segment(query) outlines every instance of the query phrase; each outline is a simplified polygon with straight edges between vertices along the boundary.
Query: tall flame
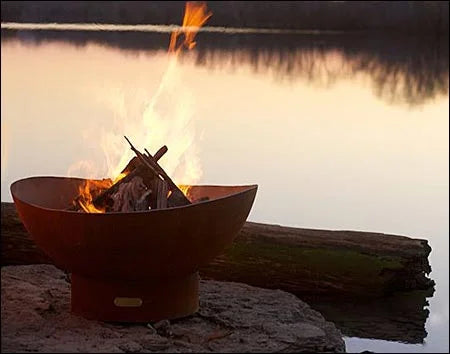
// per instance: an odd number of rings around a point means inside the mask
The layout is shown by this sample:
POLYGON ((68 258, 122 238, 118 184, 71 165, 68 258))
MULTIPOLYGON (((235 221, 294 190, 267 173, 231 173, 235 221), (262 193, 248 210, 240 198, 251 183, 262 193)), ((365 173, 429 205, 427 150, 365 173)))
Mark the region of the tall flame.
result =
POLYGON ((207 8, 205 3, 187 2, 185 9, 185 13, 181 29, 177 30, 172 33, 169 48, 169 52, 174 52, 178 54, 183 46, 189 49, 193 49, 197 43, 194 40, 197 33, 202 25, 212 16, 212 12, 207 12, 207 8), (177 48, 177 39, 180 34, 184 34, 184 40, 177 48))
MULTIPOLYGON (((195 145, 195 128, 193 120, 194 115, 193 100, 187 87, 183 86, 180 69, 177 64, 177 59, 183 48, 192 49, 197 45, 194 40, 200 28, 213 14, 207 11, 206 4, 202 2, 186 2, 182 27, 174 31, 171 36, 168 53, 168 66, 162 78, 160 85, 152 98, 145 107, 140 121, 134 121, 129 117, 125 115, 126 109, 123 101, 118 102, 116 113, 123 113, 117 129, 112 128, 101 136, 101 145, 105 155, 110 176, 118 176, 113 179, 115 183, 126 175, 119 173, 133 156, 131 150, 124 151, 123 134, 131 136, 136 146, 142 148, 147 147, 151 151, 155 151, 163 145, 168 145, 169 153, 161 160, 161 165, 172 178, 183 183, 182 191, 187 195, 189 189, 184 185, 196 183, 200 178, 202 173, 198 156, 198 151, 195 145)), ((80 196, 88 212, 104 212, 104 210, 99 210, 92 205, 92 188, 101 188, 89 180, 80 189, 80 196)), ((110 186, 103 185, 104 189, 110 186)))

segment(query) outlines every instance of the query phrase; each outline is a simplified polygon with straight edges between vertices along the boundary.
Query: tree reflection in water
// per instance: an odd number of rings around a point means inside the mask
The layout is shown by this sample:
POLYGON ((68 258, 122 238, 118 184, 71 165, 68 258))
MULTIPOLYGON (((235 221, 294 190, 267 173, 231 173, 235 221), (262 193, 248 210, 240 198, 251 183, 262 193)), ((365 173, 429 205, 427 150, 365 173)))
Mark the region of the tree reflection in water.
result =
MULTIPOLYGON (((414 37, 399 36, 383 37, 368 33, 314 35, 286 34, 243 34, 199 33, 196 50, 187 53, 184 59, 194 59, 197 65, 234 71, 247 64, 257 73, 273 75, 276 80, 302 80, 310 84, 328 87, 341 80, 365 74, 370 78, 375 94, 386 102, 394 104, 420 105, 439 96, 448 94, 448 38, 432 36, 414 37)), ((2 40, 21 39, 31 45, 36 45, 48 41, 66 41, 82 47, 91 41, 107 46, 111 46, 132 52, 159 50, 167 50, 169 36, 165 33, 57 31, 26 31, 2 30, 2 40)))

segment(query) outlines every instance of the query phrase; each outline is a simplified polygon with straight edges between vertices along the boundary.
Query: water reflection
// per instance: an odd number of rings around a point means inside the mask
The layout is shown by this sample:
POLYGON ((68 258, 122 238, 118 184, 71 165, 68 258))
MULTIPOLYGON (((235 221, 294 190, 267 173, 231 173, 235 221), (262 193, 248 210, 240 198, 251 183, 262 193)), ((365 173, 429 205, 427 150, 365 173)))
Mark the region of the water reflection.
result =
MULTIPOLYGON (((448 38, 428 37, 400 37, 382 38, 363 34, 341 35, 307 35, 243 34, 235 35, 215 33, 200 33, 197 50, 188 54, 195 57, 196 64, 214 69, 237 70, 244 65, 250 65, 255 73, 272 74, 276 80, 302 80, 314 85, 329 87, 338 81, 365 74, 370 78, 374 93, 386 102, 393 104, 421 105, 437 97, 448 94, 448 38)), ((2 31, 2 40, 17 38, 31 44, 37 44, 47 41, 68 41, 80 46, 95 42, 132 51, 166 49, 169 35, 162 33, 144 33, 61 31, 2 31)))
MULTIPOLYGON (((428 334, 425 345, 385 343, 386 350, 427 351, 448 349, 448 44, 436 40, 367 38, 362 36, 237 36, 200 33, 197 50, 187 56, 183 65, 183 80, 195 100, 199 139, 205 184, 234 184, 257 183, 261 186, 249 220, 311 228, 368 230, 428 239, 433 250, 430 259, 437 286, 436 294, 430 300, 430 313, 426 327, 428 334), (366 90, 370 82, 381 101, 366 90), (280 185, 289 186, 289 193, 280 193, 280 185), (282 85, 274 84, 274 79, 288 82, 282 85)), ((33 175, 67 175, 67 169, 73 162, 88 158, 100 168, 105 161, 97 137, 99 128, 123 134, 142 112, 141 104, 147 102, 157 89, 166 66, 168 34, 90 33, 2 32, 2 128, 2 154, 8 157, 6 169, 2 158, 2 200, 10 200, 9 185, 15 180, 33 175), (20 39, 21 43, 3 43, 8 38, 20 39)), ((328 319, 333 319, 346 335, 364 338, 384 338, 411 343, 421 343, 426 334, 423 325, 428 314, 424 307, 426 296, 381 303, 350 303, 327 310, 324 303, 318 305, 328 319)), ((376 341, 368 340, 357 347, 379 352, 382 348, 376 341)))
POLYGON ((411 344, 423 344, 427 334, 425 324, 429 314, 427 298, 433 295, 434 289, 400 293, 394 295, 378 299, 339 299, 339 301, 331 299, 307 299, 308 304, 323 314, 326 319, 334 322, 344 335, 350 337, 354 337, 394 341, 411 344))

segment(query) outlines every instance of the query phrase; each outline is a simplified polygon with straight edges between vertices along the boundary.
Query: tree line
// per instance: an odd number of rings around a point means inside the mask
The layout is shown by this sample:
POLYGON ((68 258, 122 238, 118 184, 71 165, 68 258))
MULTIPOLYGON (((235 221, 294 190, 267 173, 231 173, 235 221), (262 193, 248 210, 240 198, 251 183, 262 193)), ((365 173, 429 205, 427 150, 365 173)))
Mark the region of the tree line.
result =
MULTIPOLYGON (((320 30, 357 31, 391 31, 408 34, 448 34, 449 26, 449 10, 448 1, 212 1, 207 4, 213 15, 207 23, 212 26, 243 27, 320 30)), ((82 23, 143 24, 180 24, 183 16, 185 1, 40 1, 1 1, 1 22, 32 22, 45 23, 49 22, 82 23)))

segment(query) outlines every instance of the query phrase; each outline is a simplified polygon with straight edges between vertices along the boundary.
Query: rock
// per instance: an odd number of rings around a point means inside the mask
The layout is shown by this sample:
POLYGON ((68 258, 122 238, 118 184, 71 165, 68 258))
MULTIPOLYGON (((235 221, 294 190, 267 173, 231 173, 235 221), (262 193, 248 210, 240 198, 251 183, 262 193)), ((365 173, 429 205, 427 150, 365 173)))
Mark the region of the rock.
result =
POLYGON ((153 325, 154 329, 156 330, 159 335, 166 336, 171 336, 172 334, 172 333, 169 320, 163 320, 158 322, 153 325))
POLYGON ((195 314, 185 318, 153 324, 156 333, 148 328, 146 324, 114 324, 87 320, 70 313, 70 284, 66 282, 64 273, 52 265, 2 266, 1 291, 2 302, 1 325, 2 342, 1 347, 2 352, 34 351, 39 352, 146 352, 154 351, 183 352, 345 352, 345 345, 340 333, 331 322, 326 322, 322 316, 293 295, 279 290, 269 290, 257 288, 243 284, 212 281, 200 281, 200 310, 195 314))
POLYGON ((157 332, 157 331, 149 322, 147 325, 147 328, 149 328, 151 334, 156 334, 157 332))

